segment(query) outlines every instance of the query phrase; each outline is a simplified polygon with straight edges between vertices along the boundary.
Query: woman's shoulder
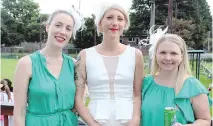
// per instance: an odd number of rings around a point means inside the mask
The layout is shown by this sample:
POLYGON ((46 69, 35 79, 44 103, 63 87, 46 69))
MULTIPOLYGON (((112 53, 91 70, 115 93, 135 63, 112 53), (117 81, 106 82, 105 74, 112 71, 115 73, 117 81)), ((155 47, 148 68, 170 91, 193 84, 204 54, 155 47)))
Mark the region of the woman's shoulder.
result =
POLYGON ((27 65, 27 66, 32 64, 31 57, 31 55, 27 55, 25 56, 20 59, 19 60, 17 64, 18 65, 24 66, 27 65))
POLYGON ((29 57, 32 61, 33 59, 33 62, 39 59, 41 54, 40 55, 40 50, 37 51, 32 53, 28 55, 25 56, 29 57))
POLYGON ((85 62, 87 57, 90 57, 87 59, 92 58, 94 58, 95 54, 97 54, 97 52, 95 48, 98 46, 91 46, 93 47, 86 48, 81 50, 78 55, 77 60, 78 61, 79 60, 83 60, 85 62))
POLYGON ((143 87, 143 91, 146 87, 147 89, 152 83, 153 85, 153 75, 146 75, 143 79, 143 84, 142 82, 143 87))
POLYGON ((186 79, 182 88, 178 94, 177 96, 182 97, 189 98, 194 97, 200 94, 209 94, 208 90, 207 89, 198 79, 192 76, 191 76, 186 79))
POLYGON ((146 75, 143 80, 144 81, 148 81, 153 80, 153 75, 149 74, 150 75, 146 75))
POLYGON ((196 78, 192 76, 190 77, 188 77, 185 82, 185 84, 184 84, 186 89, 190 88, 196 90, 194 91, 202 92, 200 93, 204 92, 208 93, 207 88, 196 78))
POLYGON ((141 58, 139 57, 143 57, 142 51, 140 49, 126 45, 124 46, 126 46, 126 50, 129 50, 133 53, 135 53, 136 57, 141 58))
POLYGON ((175 98, 175 102, 180 110, 182 111, 186 121, 190 122, 194 122, 194 116, 193 109, 191 105, 191 98, 195 97, 201 94, 206 94, 208 97, 209 105, 213 104, 212 103, 212 101, 209 95, 209 93, 208 91, 198 79, 192 76, 191 76, 186 79, 182 88, 175 98))

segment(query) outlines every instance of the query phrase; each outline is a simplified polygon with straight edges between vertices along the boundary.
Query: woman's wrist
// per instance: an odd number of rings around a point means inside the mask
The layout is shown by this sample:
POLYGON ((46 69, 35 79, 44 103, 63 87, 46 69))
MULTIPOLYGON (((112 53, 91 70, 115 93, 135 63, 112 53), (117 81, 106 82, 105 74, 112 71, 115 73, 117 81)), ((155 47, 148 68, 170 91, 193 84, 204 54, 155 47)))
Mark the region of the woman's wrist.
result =
POLYGON ((133 116, 133 118, 132 119, 136 121, 140 121, 141 117, 140 119, 140 116, 133 116))
POLYGON ((91 121, 88 123, 88 126, 92 126, 98 123, 94 120, 91 121))

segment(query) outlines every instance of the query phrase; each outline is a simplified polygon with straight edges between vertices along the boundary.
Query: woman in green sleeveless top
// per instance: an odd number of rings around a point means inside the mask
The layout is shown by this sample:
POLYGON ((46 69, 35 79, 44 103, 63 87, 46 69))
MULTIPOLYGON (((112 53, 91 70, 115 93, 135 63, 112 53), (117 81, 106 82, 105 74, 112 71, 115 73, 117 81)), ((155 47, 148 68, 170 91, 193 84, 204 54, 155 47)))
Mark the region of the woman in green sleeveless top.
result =
POLYGON ((77 118, 71 110, 74 106, 74 100, 76 89, 74 79, 74 60, 69 56, 63 53, 62 54, 62 49, 66 46, 72 35, 72 33, 75 38, 75 33, 81 26, 84 23, 79 21, 81 18, 76 11, 57 10, 50 16, 48 22, 46 26, 46 30, 48 34, 48 37, 46 45, 43 49, 22 58, 19 61, 16 69, 14 81, 14 97, 15 101, 14 110, 14 122, 16 126, 77 126, 78 122, 77 118))
POLYGON ((211 117, 209 105, 211 104, 211 100, 209 96, 208 97, 209 93, 205 87, 194 77, 190 74, 190 70, 188 60, 187 50, 185 42, 182 38, 176 35, 172 34, 167 34, 159 38, 154 49, 152 61, 151 74, 143 79, 142 97, 143 103, 141 110, 142 114, 141 122, 141 126, 165 126, 164 121, 164 113, 165 107, 172 107, 176 109, 176 123, 172 126, 210 126, 211 117))

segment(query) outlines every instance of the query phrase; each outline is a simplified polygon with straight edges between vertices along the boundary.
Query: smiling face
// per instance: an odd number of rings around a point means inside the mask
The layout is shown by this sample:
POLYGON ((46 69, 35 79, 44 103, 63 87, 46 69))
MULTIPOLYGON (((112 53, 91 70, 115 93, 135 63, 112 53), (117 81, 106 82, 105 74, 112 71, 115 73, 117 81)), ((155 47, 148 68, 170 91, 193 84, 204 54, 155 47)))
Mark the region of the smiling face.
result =
POLYGON ((47 23, 46 30, 48 33, 48 39, 47 43, 58 47, 61 48, 62 48, 67 45, 67 44, 71 37, 72 33, 72 31, 74 23, 73 18, 68 14, 64 13, 60 12, 62 13, 58 13, 55 15, 54 16, 52 20, 48 25, 47 23))
POLYGON ((116 9, 110 9, 106 11, 105 14, 100 22, 99 26, 101 30, 100 31, 104 34, 102 35, 116 36, 120 36, 122 34, 125 27, 127 23, 127 22, 123 13, 120 11, 116 9))
POLYGON ((156 60, 158 65, 160 69, 160 71, 164 71, 171 72, 179 69, 178 68, 178 67, 182 60, 182 55, 181 50, 178 45, 173 42, 167 41, 163 41, 165 42, 160 43, 158 47, 157 46, 156 55, 156 60))

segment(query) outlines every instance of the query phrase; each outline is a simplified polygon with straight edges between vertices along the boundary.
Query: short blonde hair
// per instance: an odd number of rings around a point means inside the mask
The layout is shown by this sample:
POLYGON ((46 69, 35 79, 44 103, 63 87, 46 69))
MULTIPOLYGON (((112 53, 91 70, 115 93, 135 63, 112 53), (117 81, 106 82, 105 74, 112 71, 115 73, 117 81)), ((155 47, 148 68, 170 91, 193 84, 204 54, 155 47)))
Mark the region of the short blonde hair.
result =
POLYGON ((97 34, 100 35, 100 23, 106 12, 107 11, 111 9, 115 9, 118 10, 123 13, 124 17, 126 21, 125 31, 126 30, 129 28, 130 24, 129 15, 127 11, 122 7, 120 5, 114 4, 107 4, 103 5, 103 6, 100 11, 98 15, 96 15, 96 18, 95 23, 97 27, 97 34))
POLYGON ((173 34, 166 34, 162 36, 158 41, 154 50, 154 56, 152 62, 151 73, 152 75, 156 75, 159 71, 160 70, 158 64, 157 65, 156 53, 158 48, 160 44, 166 41, 172 42, 176 44, 180 48, 182 56, 182 62, 179 64, 178 69, 177 81, 175 87, 175 91, 177 95, 178 93, 181 89, 187 76, 187 75, 191 75, 191 71, 189 65, 189 61, 188 57, 187 48, 185 42, 180 36, 173 34))

